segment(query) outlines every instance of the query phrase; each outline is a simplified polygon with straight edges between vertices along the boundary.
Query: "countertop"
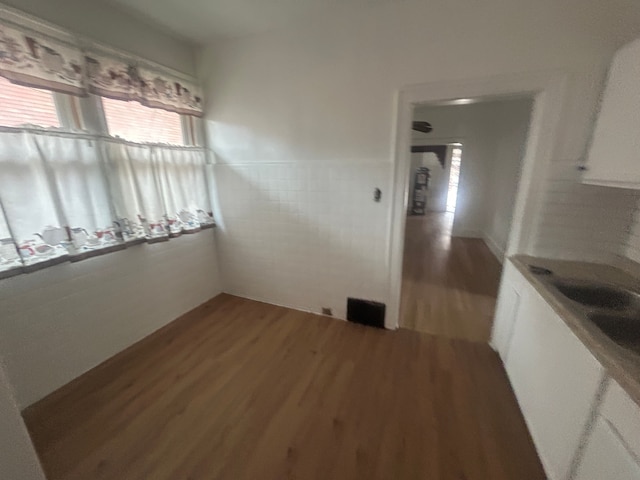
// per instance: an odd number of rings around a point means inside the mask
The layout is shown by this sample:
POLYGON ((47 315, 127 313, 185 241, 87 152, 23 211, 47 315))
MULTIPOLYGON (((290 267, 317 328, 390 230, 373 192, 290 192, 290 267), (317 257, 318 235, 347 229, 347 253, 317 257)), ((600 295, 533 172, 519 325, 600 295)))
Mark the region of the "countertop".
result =
POLYGON ((548 259, 522 255, 516 255, 508 258, 518 270, 531 284, 603 366, 611 377, 616 381, 640 407, 640 356, 618 345, 610 339, 593 323, 575 311, 570 300, 565 297, 548 284, 548 277, 532 273, 527 266, 534 265, 552 270, 554 276, 566 278, 594 281, 600 283, 610 283, 626 287, 640 292, 640 279, 614 266, 594 263, 548 259))

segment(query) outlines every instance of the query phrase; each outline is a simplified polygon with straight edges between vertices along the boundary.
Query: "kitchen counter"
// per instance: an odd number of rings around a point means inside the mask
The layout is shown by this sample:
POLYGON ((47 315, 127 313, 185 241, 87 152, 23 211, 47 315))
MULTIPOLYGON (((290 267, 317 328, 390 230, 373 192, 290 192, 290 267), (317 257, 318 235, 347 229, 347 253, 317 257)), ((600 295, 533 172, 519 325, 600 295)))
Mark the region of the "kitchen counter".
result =
POLYGON ((640 355, 621 347, 608 337, 593 323, 587 318, 579 314, 573 306, 573 302, 560 293, 548 283, 551 276, 535 274, 529 270, 529 265, 533 265, 551 270, 556 278, 583 280, 598 283, 609 283, 622 286, 640 292, 640 279, 633 276, 618 268, 604 264, 548 259, 516 254, 509 259, 518 270, 547 302, 608 372, 625 390, 632 399, 640 406, 640 355))

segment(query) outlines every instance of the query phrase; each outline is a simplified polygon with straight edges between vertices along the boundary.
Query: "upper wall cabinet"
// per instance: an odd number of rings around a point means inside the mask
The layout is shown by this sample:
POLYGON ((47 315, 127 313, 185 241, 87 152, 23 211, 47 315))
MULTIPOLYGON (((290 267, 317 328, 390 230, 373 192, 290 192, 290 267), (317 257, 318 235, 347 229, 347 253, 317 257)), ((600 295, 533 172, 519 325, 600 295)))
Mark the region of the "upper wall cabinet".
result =
POLYGON ((640 38, 619 50, 615 56, 610 71, 606 87, 601 102, 600 109, 587 158, 586 169, 583 175, 583 183, 618 187, 640 189, 640 38))

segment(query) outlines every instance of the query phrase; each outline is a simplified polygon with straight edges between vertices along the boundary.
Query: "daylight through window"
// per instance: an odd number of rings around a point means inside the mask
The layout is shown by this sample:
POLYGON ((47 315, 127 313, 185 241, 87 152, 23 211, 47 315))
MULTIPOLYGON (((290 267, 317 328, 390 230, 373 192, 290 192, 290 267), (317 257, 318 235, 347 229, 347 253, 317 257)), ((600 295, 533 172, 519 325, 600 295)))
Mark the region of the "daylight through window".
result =
POLYGON ((105 98, 101 98, 108 128, 109 134, 134 142, 166 143, 178 145, 185 145, 182 130, 180 114, 156 108, 151 108, 134 101, 124 101, 105 98))
POLYGON ((34 125, 42 127, 59 127, 60 123, 54 101, 53 94, 49 91, 17 85, 0 76, 0 126, 17 127, 27 125, 34 125))

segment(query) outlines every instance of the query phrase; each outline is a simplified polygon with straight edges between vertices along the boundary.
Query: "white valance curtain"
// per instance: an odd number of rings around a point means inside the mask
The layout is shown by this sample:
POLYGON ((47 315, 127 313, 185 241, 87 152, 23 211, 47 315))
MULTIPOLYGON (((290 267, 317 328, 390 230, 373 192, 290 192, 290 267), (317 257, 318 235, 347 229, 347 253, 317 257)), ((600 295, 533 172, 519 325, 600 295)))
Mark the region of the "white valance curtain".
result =
POLYGON ((165 240, 172 236, 194 232, 214 225, 206 180, 206 154, 203 148, 135 144, 98 136, 27 130, 7 130, 0 133, 0 272, 15 269, 30 270, 69 259, 73 261, 125 247, 130 242, 165 240))
POLYGON ((0 19, 0 75, 18 84, 80 96, 91 94, 122 100, 135 100, 149 107, 160 108, 181 114, 201 117, 203 113, 203 101, 200 89, 195 79, 154 64, 138 59, 131 55, 91 43, 78 40, 69 32, 61 33, 59 38, 36 31, 26 26, 0 19))

